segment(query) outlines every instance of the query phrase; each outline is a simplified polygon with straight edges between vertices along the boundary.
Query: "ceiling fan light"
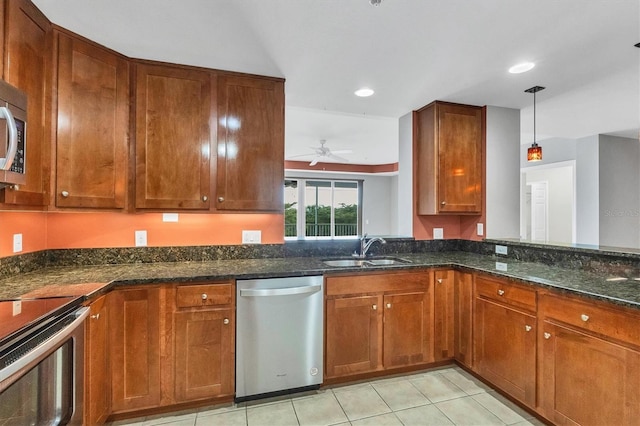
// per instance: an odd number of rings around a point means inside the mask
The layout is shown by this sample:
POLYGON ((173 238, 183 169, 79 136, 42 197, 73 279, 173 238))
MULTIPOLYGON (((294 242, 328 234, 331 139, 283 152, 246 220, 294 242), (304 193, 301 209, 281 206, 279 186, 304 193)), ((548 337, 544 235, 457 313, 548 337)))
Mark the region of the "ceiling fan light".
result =
POLYGON ((372 89, 368 88, 364 87, 366 88, 362 88, 355 91, 354 94, 359 97, 367 97, 371 96, 376 92, 372 89))
POLYGON ((528 149, 527 154, 527 160, 528 162, 541 161, 542 159, 542 149, 538 144, 534 142, 528 149))
POLYGON ((509 73, 516 74, 524 73, 525 72, 529 71, 535 67, 535 63, 531 62, 522 62, 524 63, 517 64, 509 68, 509 73))

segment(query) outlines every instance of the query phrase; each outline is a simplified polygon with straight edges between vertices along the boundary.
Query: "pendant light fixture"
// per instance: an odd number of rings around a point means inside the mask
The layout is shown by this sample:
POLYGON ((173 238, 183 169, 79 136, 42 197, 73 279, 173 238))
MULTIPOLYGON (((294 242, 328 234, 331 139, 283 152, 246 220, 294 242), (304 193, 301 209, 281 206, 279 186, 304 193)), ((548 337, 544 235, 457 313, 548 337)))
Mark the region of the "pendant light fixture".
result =
POLYGON ((533 134, 533 141, 532 146, 528 148, 527 155, 527 161, 531 162, 536 161, 542 161, 542 148, 537 144, 536 139, 536 93, 540 91, 545 89, 545 87, 535 86, 524 91, 527 93, 533 93, 534 97, 533 108, 534 113, 533 114, 534 119, 533 134))

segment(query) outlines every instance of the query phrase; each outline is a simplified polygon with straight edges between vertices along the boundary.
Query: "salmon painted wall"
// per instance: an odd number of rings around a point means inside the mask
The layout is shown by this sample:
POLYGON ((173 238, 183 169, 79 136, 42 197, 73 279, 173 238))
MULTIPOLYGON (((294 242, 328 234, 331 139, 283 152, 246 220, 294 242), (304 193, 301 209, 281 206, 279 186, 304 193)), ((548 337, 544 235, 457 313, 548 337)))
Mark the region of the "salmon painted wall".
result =
POLYGON ((229 245, 242 243, 242 230, 261 230, 263 244, 283 244, 284 226, 283 216, 279 214, 221 214, 179 213, 177 222, 163 222, 163 213, 128 214, 113 212, 0 212, 0 257, 13 256, 13 234, 23 233, 23 253, 47 249, 123 247, 135 247, 135 230, 147 230, 147 246, 229 245))

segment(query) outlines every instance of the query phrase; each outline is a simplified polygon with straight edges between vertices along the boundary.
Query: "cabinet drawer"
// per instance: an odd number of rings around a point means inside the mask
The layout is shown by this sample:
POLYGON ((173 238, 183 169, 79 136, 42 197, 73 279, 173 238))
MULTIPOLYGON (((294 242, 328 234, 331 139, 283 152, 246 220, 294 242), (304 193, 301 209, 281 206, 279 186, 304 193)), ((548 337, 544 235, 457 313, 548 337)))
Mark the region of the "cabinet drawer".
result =
POLYGON ((640 346, 640 329, 637 325, 640 320, 640 316, 630 312, 613 307, 606 307, 596 302, 581 301, 568 297, 546 294, 541 296, 541 317, 577 327, 619 341, 625 342, 633 345, 640 346))
POLYGON ((536 290, 530 289, 516 285, 505 280, 496 280, 483 277, 476 277, 476 295, 516 307, 532 311, 536 311, 536 290))
POLYGON ((176 292, 176 306, 179 308, 196 307, 200 307, 231 304, 233 299, 233 285, 230 283, 220 283, 218 284, 206 284, 198 285, 178 286, 176 292))

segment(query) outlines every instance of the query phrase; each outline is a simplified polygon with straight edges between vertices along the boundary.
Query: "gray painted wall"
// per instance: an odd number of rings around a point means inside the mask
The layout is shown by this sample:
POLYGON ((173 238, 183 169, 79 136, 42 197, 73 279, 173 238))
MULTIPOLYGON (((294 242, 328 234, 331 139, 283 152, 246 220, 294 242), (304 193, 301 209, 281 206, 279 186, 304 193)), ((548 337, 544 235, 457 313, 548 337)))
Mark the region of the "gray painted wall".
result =
POLYGON ((600 135, 599 146, 599 189, 600 203, 599 240, 600 245, 636 248, 640 247, 640 178, 638 166, 640 162, 640 145, 637 140, 604 135, 600 135))
POLYGON ((520 110, 488 106, 486 114, 486 216, 485 237, 490 238, 519 238, 519 179, 520 174, 518 158, 520 154, 519 144, 520 136, 520 110))
POLYGON ((397 201, 396 205, 397 213, 397 234, 403 236, 413 236, 413 162, 412 149, 413 141, 412 137, 413 129, 412 114, 411 112, 399 118, 399 170, 397 180, 397 201))
POLYGON ((599 245, 599 239, 599 136, 595 135, 576 140, 576 208, 577 212, 576 219, 576 244, 599 245))

